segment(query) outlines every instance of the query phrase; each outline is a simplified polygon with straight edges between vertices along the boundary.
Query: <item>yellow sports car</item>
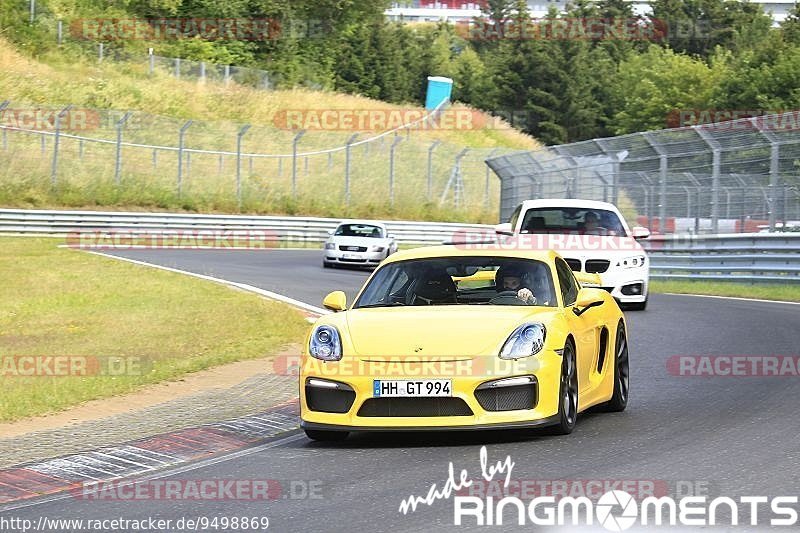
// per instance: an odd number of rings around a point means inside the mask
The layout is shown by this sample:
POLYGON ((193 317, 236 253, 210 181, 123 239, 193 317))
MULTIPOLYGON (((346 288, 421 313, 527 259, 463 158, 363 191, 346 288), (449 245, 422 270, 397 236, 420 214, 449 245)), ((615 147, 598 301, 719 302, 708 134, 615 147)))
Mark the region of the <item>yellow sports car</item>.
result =
POLYGON ((336 312, 319 318, 306 339, 300 374, 301 424, 310 439, 339 440, 356 431, 524 428, 551 425, 558 434, 571 433, 579 412, 597 404, 610 411, 624 411, 628 401, 629 379, 628 348, 624 316, 615 300, 603 289, 582 287, 565 261, 555 252, 510 251, 499 249, 466 250, 458 246, 435 246, 394 253, 374 271, 348 310, 344 292, 333 292, 326 297, 322 305, 336 312))

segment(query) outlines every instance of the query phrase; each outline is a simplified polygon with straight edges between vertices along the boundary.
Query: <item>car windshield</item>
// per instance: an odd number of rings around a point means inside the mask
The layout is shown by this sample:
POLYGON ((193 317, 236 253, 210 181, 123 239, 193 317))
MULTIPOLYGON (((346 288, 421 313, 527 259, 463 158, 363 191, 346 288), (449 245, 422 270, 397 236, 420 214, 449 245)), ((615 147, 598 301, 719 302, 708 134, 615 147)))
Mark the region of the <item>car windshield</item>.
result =
POLYGON ((527 210, 520 228, 521 233, 571 234, 590 235, 625 236, 626 232, 618 215, 611 211, 599 209, 565 208, 536 208, 527 210))
POLYGON ((435 305, 521 305, 552 307, 556 305, 552 276, 546 263, 536 260, 502 257, 438 257, 388 263, 377 270, 356 302, 354 308, 435 305))
POLYGON ((341 224, 336 230, 334 234, 336 236, 368 237, 379 238, 383 238, 383 233, 381 228, 377 226, 365 224, 341 224))

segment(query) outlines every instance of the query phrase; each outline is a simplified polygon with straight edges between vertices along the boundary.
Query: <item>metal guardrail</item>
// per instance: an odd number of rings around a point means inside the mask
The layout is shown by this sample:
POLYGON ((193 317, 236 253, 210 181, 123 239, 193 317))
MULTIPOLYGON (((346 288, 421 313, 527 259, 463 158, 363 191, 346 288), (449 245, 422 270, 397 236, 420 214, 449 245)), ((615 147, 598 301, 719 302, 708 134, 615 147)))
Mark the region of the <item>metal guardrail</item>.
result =
MULTIPOLYGON (((309 217, 251 216, 120 212, 21 210, 10 209, 0 209, 0 233, 38 234, 45 235, 66 235, 79 232, 158 233, 168 231, 201 232, 224 231, 258 231, 268 240, 288 244, 321 244, 328 236, 328 231, 335 229, 341 219, 309 217)), ((468 229, 486 230, 487 226, 471 224, 397 221, 387 221, 386 225, 389 233, 394 235, 400 244, 439 244, 451 240, 456 233, 468 229)))
MULTIPOLYGON (((260 232, 276 242, 291 245, 321 244, 341 219, 310 217, 250 216, 121 212, 61 211, 0 209, 0 233, 63 235, 80 232, 134 233, 249 231, 260 232)), ((654 236, 643 242, 651 258, 651 278, 667 280, 700 280, 756 282, 800 283, 800 233, 779 233, 775 234, 681 235, 654 236)), ((490 225, 402 221, 389 221, 386 228, 403 244, 432 245, 450 241, 466 230, 487 231, 490 225)))
POLYGON ((800 283, 800 233, 782 233, 778 234, 741 234, 696 236, 655 236, 644 242, 650 257, 652 279, 793 283, 800 283))

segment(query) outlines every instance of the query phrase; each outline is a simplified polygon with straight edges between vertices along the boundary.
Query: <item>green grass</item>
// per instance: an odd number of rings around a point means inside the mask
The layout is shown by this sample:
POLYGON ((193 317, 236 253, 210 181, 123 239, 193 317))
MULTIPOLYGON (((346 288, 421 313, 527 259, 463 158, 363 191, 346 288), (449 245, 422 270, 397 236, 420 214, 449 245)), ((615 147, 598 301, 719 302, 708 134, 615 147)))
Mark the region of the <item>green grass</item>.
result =
POLYGON ((684 281, 657 281, 653 280, 649 287, 652 292, 661 293, 695 294, 773 300, 800 302, 800 285, 796 284, 758 283, 753 284, 730 282, 684 281))
MULTIPOLYGON (((178 157, 175 151, 159 151, 154 158, 151 148, 123 147, 120 183, 115 183, 115 144, 83 143, 62 135, 58 159, 57 184, 51 186, 52 135, 42 144, 40 135, 8 131, 0 150, 0 164, 6 170, 0 188, 0 206, 31 208, 121 209, 163 211, 306 215, 496 223, 500 181, 492 175, 488 179, 489 201, 485 203, 486 173, 485 158, 495 149, 497 154, 540 147, 534 139, 500 123, 485 126, 480 115, 473 115, 480 127, 414 131, 400 136, 395 159, 394 201, 390 202, 389 157, 393 136, 351 149, 350 205, 345 205, 345 151, 298 158, 294 195, 291 159, 244 158, 241 162, 242 196, 241 207, 236 198, 236 157, 199 154, 184 158, 182 193, 177 192, 178 157), (470 149, 461 162, 464 190, 461 204, 456 206, 451 191, 440 204, 457 156, 465 147, 470 149), (427 195, 428 148, 441 140, 432 157, 432 195, 427 195)), ((116 139, 115 124, 125 110, 135 111, 123 134, 123 141, 145 145, 178 146, 178 131, 188 118, 194 121, 185 136, 186 148, 235 152, 237 132, 243 123, 253 124, 243 139, 243 153, 291 154, 294 131, 280 127, 280 112, 317 110, 382 111, 410 110, 417 106, 400 106, 356 96, 306 90, 262 91, 240 86, 176 79, 164 71, 150 76, 145 63, 97 63, 82 59, 64 61, 55 51, 31 60, 0 38, 0 95, 12 101, 11 109, 59 109, 71 103, 77 112, 92 109, 89 126, 68 133, 105 140, 116 139)), ((354 131, 316 130, 309 130, 297 146, 300 153, 342 147, 354 131)), ((360 141, 380 132, 361 132, 360 141)))
POLYGON ((4 287, 0 294, 0 357, 65 355, 72 356, 141 358, 143 371, 120 376, 64 377, 34 377, 0 376, 0 422, 61 410, 86 401, 130 392, 144 385, 174 379, 184 374, 235 361, 263 357, 274 353, 287 344, 301 339, 308 325, 303 316, 289 307, 249 294, 175 273, 165 272, 73 250, 57 248, 58 239, 0 237, 0 278, 4 287))

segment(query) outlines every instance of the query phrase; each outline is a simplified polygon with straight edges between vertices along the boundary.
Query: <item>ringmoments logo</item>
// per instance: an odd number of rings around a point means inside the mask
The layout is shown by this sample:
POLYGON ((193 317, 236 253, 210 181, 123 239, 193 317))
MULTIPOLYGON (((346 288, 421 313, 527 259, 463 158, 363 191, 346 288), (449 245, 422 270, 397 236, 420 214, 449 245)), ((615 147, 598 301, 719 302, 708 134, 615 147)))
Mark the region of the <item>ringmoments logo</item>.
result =
MULTIPOLYGON (((516 463, 508 456, 503 460, 490 463, 487 450, 484 445, 480 451, 480 478, 474 479, 466 468, 457 472, 452 462, 448 464, 447 477, 442 486, 434 482, 424 496, 410 495, 400 502, 399 512, 405 515, 452 498, 454 525, 483 526, 511 525, 558 526, 601 526, 608 531, 622 532, 638 524, 644 526, 679 525, 692 527, 749 525, 754 526, 791 527, 798 525, 798 496, 742 496, 735 498, 723 496, 712 498, 706 495, 694 495, 678 497, 664 496, 655 493, 637 498, 625 489, 611 488, 595 499, 585 496, 557 496, 553 494, 540 494, 524 499, 518 496, 462 495, 477 483, 502 483, 505 490, 512 484, 512 473, 516 463)), ((655 489, 656 485, 645 485, 650 489, 655 489)), ((582 488, 589 484, 579 483, 582 488)))

